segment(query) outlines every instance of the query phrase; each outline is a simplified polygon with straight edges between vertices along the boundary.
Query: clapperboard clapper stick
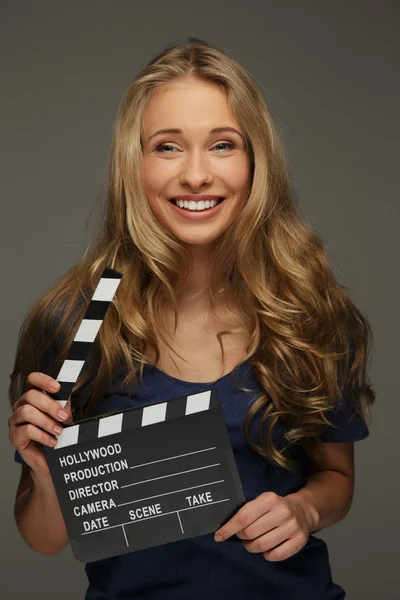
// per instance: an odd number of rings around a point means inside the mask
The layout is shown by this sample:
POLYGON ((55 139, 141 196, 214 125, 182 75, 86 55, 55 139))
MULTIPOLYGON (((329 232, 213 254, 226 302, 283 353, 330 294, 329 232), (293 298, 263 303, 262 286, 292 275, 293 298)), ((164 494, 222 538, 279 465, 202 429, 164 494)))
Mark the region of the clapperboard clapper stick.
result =
MULTIPOLYGON (((217 391, 213 388, 196 394, 166 399, 160 388, 160 402, 101 415, 65 425, 55 448, 43 447, 67 530, 73 554, 80 561, 89 562, 175 541, 214 532, 238 510, 245 500, 217 391)), ((52 396, 65 404, 82 368, 99 329, 122 276, 111 269, 106 269, 93 296, 58 378, 63 388, 52 396), (84 321, 91 319, 97 322, 92 326, 84 321)))

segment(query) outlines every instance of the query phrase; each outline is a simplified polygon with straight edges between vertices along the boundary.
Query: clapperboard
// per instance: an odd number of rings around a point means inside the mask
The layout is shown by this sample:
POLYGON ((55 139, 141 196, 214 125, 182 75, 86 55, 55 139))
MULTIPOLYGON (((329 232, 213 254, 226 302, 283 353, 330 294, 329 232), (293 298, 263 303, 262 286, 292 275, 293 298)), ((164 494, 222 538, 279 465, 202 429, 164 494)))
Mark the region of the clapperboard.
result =
MULTIPOLYGON (((200 393, 165 400, 160 393, 160 402, 138 408, 131 408, 90 418, 64 425, 55 448, 43 447, 75 558, 86 563, 170 542, 214 532, 240 508, 245 499, 216 389, 212 388, 200 393)), ((83 367, 122 276, 118 271, 106 268, 93 295, 77 333, 57 378, 62 387, 53 397, 64 406, 83 367)))

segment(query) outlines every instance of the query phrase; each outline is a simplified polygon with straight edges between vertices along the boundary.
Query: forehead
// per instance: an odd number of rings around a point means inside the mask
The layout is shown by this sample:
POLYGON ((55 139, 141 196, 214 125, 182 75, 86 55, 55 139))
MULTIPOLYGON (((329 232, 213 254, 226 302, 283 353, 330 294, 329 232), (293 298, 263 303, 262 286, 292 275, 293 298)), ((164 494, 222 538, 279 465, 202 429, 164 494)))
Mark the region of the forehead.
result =
POLYGON ((169 128, 179 128, 188 133, 201 133, 222 125, 236 127, 240 132, 240 127, 230 110, 225 92, 215 84, 211 82, 191 79, 180 79, 158 87, 153 93, 144 111, 142 127, 145 135, 149 136, 158 129, 169 128))

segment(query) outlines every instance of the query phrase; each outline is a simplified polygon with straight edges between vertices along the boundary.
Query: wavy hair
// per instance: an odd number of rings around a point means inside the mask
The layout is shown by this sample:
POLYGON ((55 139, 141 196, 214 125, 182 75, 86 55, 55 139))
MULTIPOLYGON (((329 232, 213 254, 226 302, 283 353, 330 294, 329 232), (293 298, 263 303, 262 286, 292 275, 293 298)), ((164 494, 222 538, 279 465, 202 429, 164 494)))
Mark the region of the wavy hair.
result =
POLYGON ((375 397, 366 370, 372 334, 368 321, 350 299, 347 288, 338 282, 329 266, 321 237, 300 214, 290 180, 287 160, 269 110, 252 76, 226 52, 196 38, 188 38, 182 42, 169 45, 141 70, 126 90, 118 109, 110 152, 101 222, 82 258, 34 303, 21 326, 9 391, 11 406, 25 390, 27 374, 44 366, 52 348, 57 357, 45 368, 54 377, 65 358, 93 291, 106 265, 122 272, 123 278, 94 345, 90 361, 76 383, 72 394, 74 419, 87 417, 118 373, 127 373, 122 385, 128 387, 149 361, 144 352, 151 347, 158 363, 160 356, 158 345, 161 341, 173 351, 165 325, 167 312, 175 314, 175 328, 178 321, 177 294, 183 289, 190 265, 185 249, 154 217, 147 200, 142 177, 142 117, 151 94, 160 86, 179 77, 192 77, 214 83, 225 92, 232 114, 243 129, 251 162, 251 175, 247 197, 240 213, 213 246, 208 292, 211 311, 231 293, 237 304, 236 327, 217 334, 224 364, 223 335, 246 332, 250 340, 247 351, 262 391, 250 407, 244 426, 246 441, 254 451, 285 469, 295 469, 295 464, 285 450, 299 443, 312 461, 318 463, 324 426, 330 424, 328 415, 345 397, 350 399, 356 411, 366 420, 375 397), (279 449, 272 434, 280 419, 286 424, 285 447, 279 449), (250 439, 250 423, 260 410, 258 440, 250 439))

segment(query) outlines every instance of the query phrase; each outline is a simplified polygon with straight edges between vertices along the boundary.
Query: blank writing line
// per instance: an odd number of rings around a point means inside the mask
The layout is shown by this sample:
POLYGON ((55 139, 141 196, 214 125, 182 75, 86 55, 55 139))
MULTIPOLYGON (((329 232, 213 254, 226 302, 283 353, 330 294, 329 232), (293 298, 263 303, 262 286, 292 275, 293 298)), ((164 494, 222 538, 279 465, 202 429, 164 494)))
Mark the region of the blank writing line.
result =
POLYGON ((178 513, 183 512, 187 510, 203 508, 204 507, 223 502, 229 501, 230 498, 212 502, 211 502, 197 506, 194 506, 172 511, 167 513, 164 513, 132 521, 129 521, 124 523, 111 526, 100 529, 82 533, 81 535, 88 535, 90 534, 108 530, 117 527, 138 523, 146 520, 178 513))
POLYGON ((199 485, 181 489, 180 490, 176 490, 169 492, 152 496, 140 499, 118 504, 117 507, 139 502, 159 497, 177 493, 186 491, 199 488, 224 482, 226 480, 218 480, 218 481, 206 483, 199 485))
POLYGON ((161 462, 178 458, 195 454, 212 450, 216 449, 216 447, 212 447, 208 448, 183 454, 165 458, 145 463, 133 466, 130 467, 130 469, 138 468, 144 466, 161 462))
POLYGON ((129 484, 122 486, 120 486, 121 489, 124 488, 149 482, 154 481, 161 479, 183 474, 200 470, 217 466, 218 466, 222 463, 216 463, 214 464, 205 466, 188 470, 171 474, 158 477, 134 483, 129 484))

